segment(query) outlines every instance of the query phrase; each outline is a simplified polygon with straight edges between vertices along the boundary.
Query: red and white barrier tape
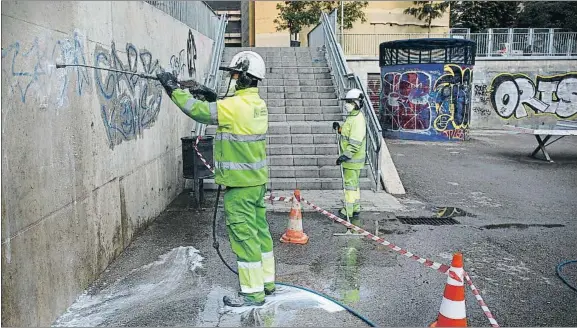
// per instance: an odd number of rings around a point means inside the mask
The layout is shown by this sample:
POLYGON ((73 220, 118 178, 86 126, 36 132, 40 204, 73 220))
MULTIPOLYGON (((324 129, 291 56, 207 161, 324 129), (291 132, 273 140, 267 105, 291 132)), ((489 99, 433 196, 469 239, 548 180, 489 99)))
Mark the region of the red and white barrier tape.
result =
POLYGON ((398 253, 414 260, 428 267, 436 270, 442 273, 446 273, 450 267, 444 264, 428 260, 429 259, 422 258, 391 243, 381 238, 376 236, 361 228, 352 224, 329 212, 301 197, 301 201, 312 207, 317 211, 333 220, 346 226, 346 227, 358 232, 365 237, 388 247, 392 250, 398 253))
POLYGON ((290 202, 291 202, 293 197, 288 197, 280 196, 282 197, 265 196, 264 199, 265 201, 269 201, 272 203, 273 201, 290 202))
MULTIPOLYGON (((300 200, 310 206, 318 212, 347 227, 358 232, 363 236, 387 247, 400 254, 416 261, 428 267, 446 275, 450 267, 450 266, 429 260, 418 256, 391 243, 381 238, 376 236, 361 228, 329 212, 301 197, 300 200)), ((486 304, 482 298, 479 292, 473 284, 471 279, 465 271, 465 276, 466 280, 485 315, 488 319, 492 327, 500 327, 486 304)), ((214 170, 199 151, 197 146, 201 138, 198 135, 194 148, 197 154, 205 166, 214 174, 214 170)), ((264 199, 271 202, 275 201, 290 202, 293 198, 292 196, 288 197, 283 196, 277 197, 269 196, 265 196, 264 199)))
POLYGON ((465 273, 465 278, 473 293, 478 303, 482 309, 485 315, 488 319, 492 327, 500 327, 497 322, 493 315, 481 296, 480 293, 476 287, 474 286, 472 281, 470 277, 466 271, 465 273))
MULTIPOLYGON (((370 233, 363 229, 348 222, 301 197, 301 201, 312 207, 318 212, 349 228, 358 232, 363 236, 385 246, 398 253, 416 261, 426 266, 444 274, 447 274, 450 266, 436 262, 420 257, 370 233)), ((499 327, 499 326, 488 307, 481 297, 479 292, 473 284, 471 279, 465 271, 465 275, 467 282, 484 313, 488 319, 492 327, 499 327)))
POLYGON ((214 174, 214 170, 210 164, 208 163, 204 157, 200 152, 197 146, 202 137, 198 135, 195 143, 193 146, 197 154, 205 166, 214 174))

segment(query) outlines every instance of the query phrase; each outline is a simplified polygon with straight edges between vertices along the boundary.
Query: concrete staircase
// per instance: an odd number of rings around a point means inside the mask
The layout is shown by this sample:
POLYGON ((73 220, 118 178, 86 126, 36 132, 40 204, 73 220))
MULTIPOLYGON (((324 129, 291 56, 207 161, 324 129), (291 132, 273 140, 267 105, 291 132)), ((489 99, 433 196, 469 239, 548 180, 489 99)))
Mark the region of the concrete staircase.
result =
MULTIPOLYGON (((297 188, 304 190, 342 190, 342 183, 340 168, 334 163, 338 157, 337 139, 332 128, 332 122, 337 121, 342 122, 344 118, 341 112, 329 70, 323 54, 311 48, 290 48, 225 48, 222 65, 228 65, 233 56, 241 50, 250 50, 259 53, 265 61, 267 68, 266 77, 259 86, 259 94, 266 101, 269 113, 268 148, 267 152, 270 171, 270 180, 269 187, 275 190, 291 190, 297 188)), ((367 177, 367 170, 364 169, 361 176, 361 189, 371 189, 371 182, 367 177)), ((229 81, 222 81, 220 93, 224 94, 229 81)), ((215 127, 208 126, 206 135, 214 135, 215 127)))

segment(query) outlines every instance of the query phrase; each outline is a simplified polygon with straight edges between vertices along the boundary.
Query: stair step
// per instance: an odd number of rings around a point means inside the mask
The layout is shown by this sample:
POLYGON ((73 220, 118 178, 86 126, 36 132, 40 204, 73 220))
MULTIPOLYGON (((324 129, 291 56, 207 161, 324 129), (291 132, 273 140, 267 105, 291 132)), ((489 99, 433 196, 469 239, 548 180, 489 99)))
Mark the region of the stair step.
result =
MULTIPOLYGON (((319 167, 320 166, 269 166, 270 178, 341 178, 341 168, 333 163, 332 165, 319 167)), ((367 177, 367 172, 364 168, 361 172, 361 177, 367 177)))
POLYGON ((334 114, 328 113, 326 114, 269 114, 268 118, 269 122, 277 122, 298 121, 338 121, 342 120, 343 114, 334 114))
POLYGON ((268 86, 333 86, 333 81, 329 78, 324 79, 264 79, 261 84, 268 86))
POLYGON ((332 93, 307 92, 286 93, 282 92, 279 93, 275 92, 264 92, 260 91, 259 94, 263 100, 274 99, 331 99, 335 107, 337 104, 337 99, 336 94, 332 93))
MULTIPOLYGON (((269 135, 289 134, 293 135, 298 134, 333 134, 334 136, 335 132, 332 128, 332 122, 328 121, 322 122, 308 121, 290 121, 288 122, 269 122, 268 131, 269 135)), ((213 136, 215 135, 216 127, 212 125, 206 127, 206 135, 213 136)))
POLYGON ((269 145, 278 144, 286 145, 289 144, 295 145, 308 144, 336 144, 337 142, 336 136, 332 134, 277 134, 275 135, 268 135, 267 140, 269 145))
POLYGON ((334 99, 267 99, 266 103, 268 107, 273 107, 296 106, 302 106, 306 107, 317 106, 338 106, 338 100, 334 99))
POLYGON ((304 155, 337 155, 337 144, 323 144, 319 145, 309 144, 298 144, 294 145, 290 144, 281 145, 277 144, 267 145, 267 155, 289 155, 293 154, 304 155))
MULTIPOLYGON (((335 94, 335 90, 334 86, 282 86, 262 85, 258 86, 259 91, 263 91, 268 93, 273 92, 282 93, 311 92, 326 93, 330 93, 335 94)), ((226 88, 221 88, 225 90, 226 92, 226 88)))
MULTIPOLYGON (((337 178, 270 178, 270 182, 269 184, 273 189, 282 190, 290 189, 311 190, 343 190, 343 183, 341 177, 337 178)), ((367 178, 360 178, 359 183, 361 189, 370 189, 372 185, 371 181, 367 178)))
POLYGON ((266 156, 271 166, 282 165, 291 165, 295 167, 306 166, 325 166, 336 165, 337 153, 337 149, 335 146, 334 156, 326 155, 299 155, 295 154, 289 155, 272 155, 266 156))
MULTIPOLYGON (((275 190, 299 189, 302 190, 343 190, 342 179, 340 178, 271 178, 266 187, 275 190)), ((361 178, 359 181, 360 189, 364 190, 371 189, 373 182, 368 178, 361 178)), ((204 186, 206 190, 216 190, 218 186, 214 183, 214 179, 204 179, 204 186)))
MULTIPOLYGON (((268 74, 296 74, 294 73, 303 74, 315 74, 330 73, 330 69, 327 67, 319 67, 317 66, 313 67, 312 65, 306 66, 298 66, 294 65, 291 67, 277 67, 268 65, 266 68, 265 79, 266 80, 268 74)), ((224 62, 224 60, 221 64, 225 66, 229 64, 229 62, 224 62)))
POLYGON ((337 106, 330 106, 306 107, 300 106, 303 102, 294 102, 295 106, 289 105, 281 107, 268 107, 268 113, 271 114, 331 114, 341 114, 341 109, 337 106))

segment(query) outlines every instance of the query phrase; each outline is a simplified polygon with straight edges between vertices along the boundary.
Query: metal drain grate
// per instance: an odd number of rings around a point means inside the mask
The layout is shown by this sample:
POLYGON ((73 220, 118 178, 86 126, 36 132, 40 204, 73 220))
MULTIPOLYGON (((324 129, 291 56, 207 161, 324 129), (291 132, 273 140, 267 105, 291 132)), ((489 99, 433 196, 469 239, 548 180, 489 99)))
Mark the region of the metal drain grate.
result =
POLYGON ((409 217, 399 217, 397 218, 401 223, 411 225, 450 225, 461 224, 453 218, 442 218, 420 217, 415 217, 417 218, 409 217))

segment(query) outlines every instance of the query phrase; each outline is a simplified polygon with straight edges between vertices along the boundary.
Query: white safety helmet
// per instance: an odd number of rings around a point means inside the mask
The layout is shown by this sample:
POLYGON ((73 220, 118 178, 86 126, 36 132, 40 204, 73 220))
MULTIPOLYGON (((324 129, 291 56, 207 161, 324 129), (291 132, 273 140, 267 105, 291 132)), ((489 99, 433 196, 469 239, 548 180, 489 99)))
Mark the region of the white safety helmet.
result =
POLYGON ((362 108, 362 100, 364 97, 364 95, 362 91, 358 89, 354 88, 347 92, 345 96, 342 100, 349 101, 351 101, 355 103, 359 109, 362 108))
POLYGON ((246 72, 251 78, 255 78, 259 80, 264 79, 266 70, 264 61, 262 57, 257 53, 252 51, 241 51, 234 56, 231 61, 229 67, 221 67, 221 69, 228 71, 241 73, 246 72))

